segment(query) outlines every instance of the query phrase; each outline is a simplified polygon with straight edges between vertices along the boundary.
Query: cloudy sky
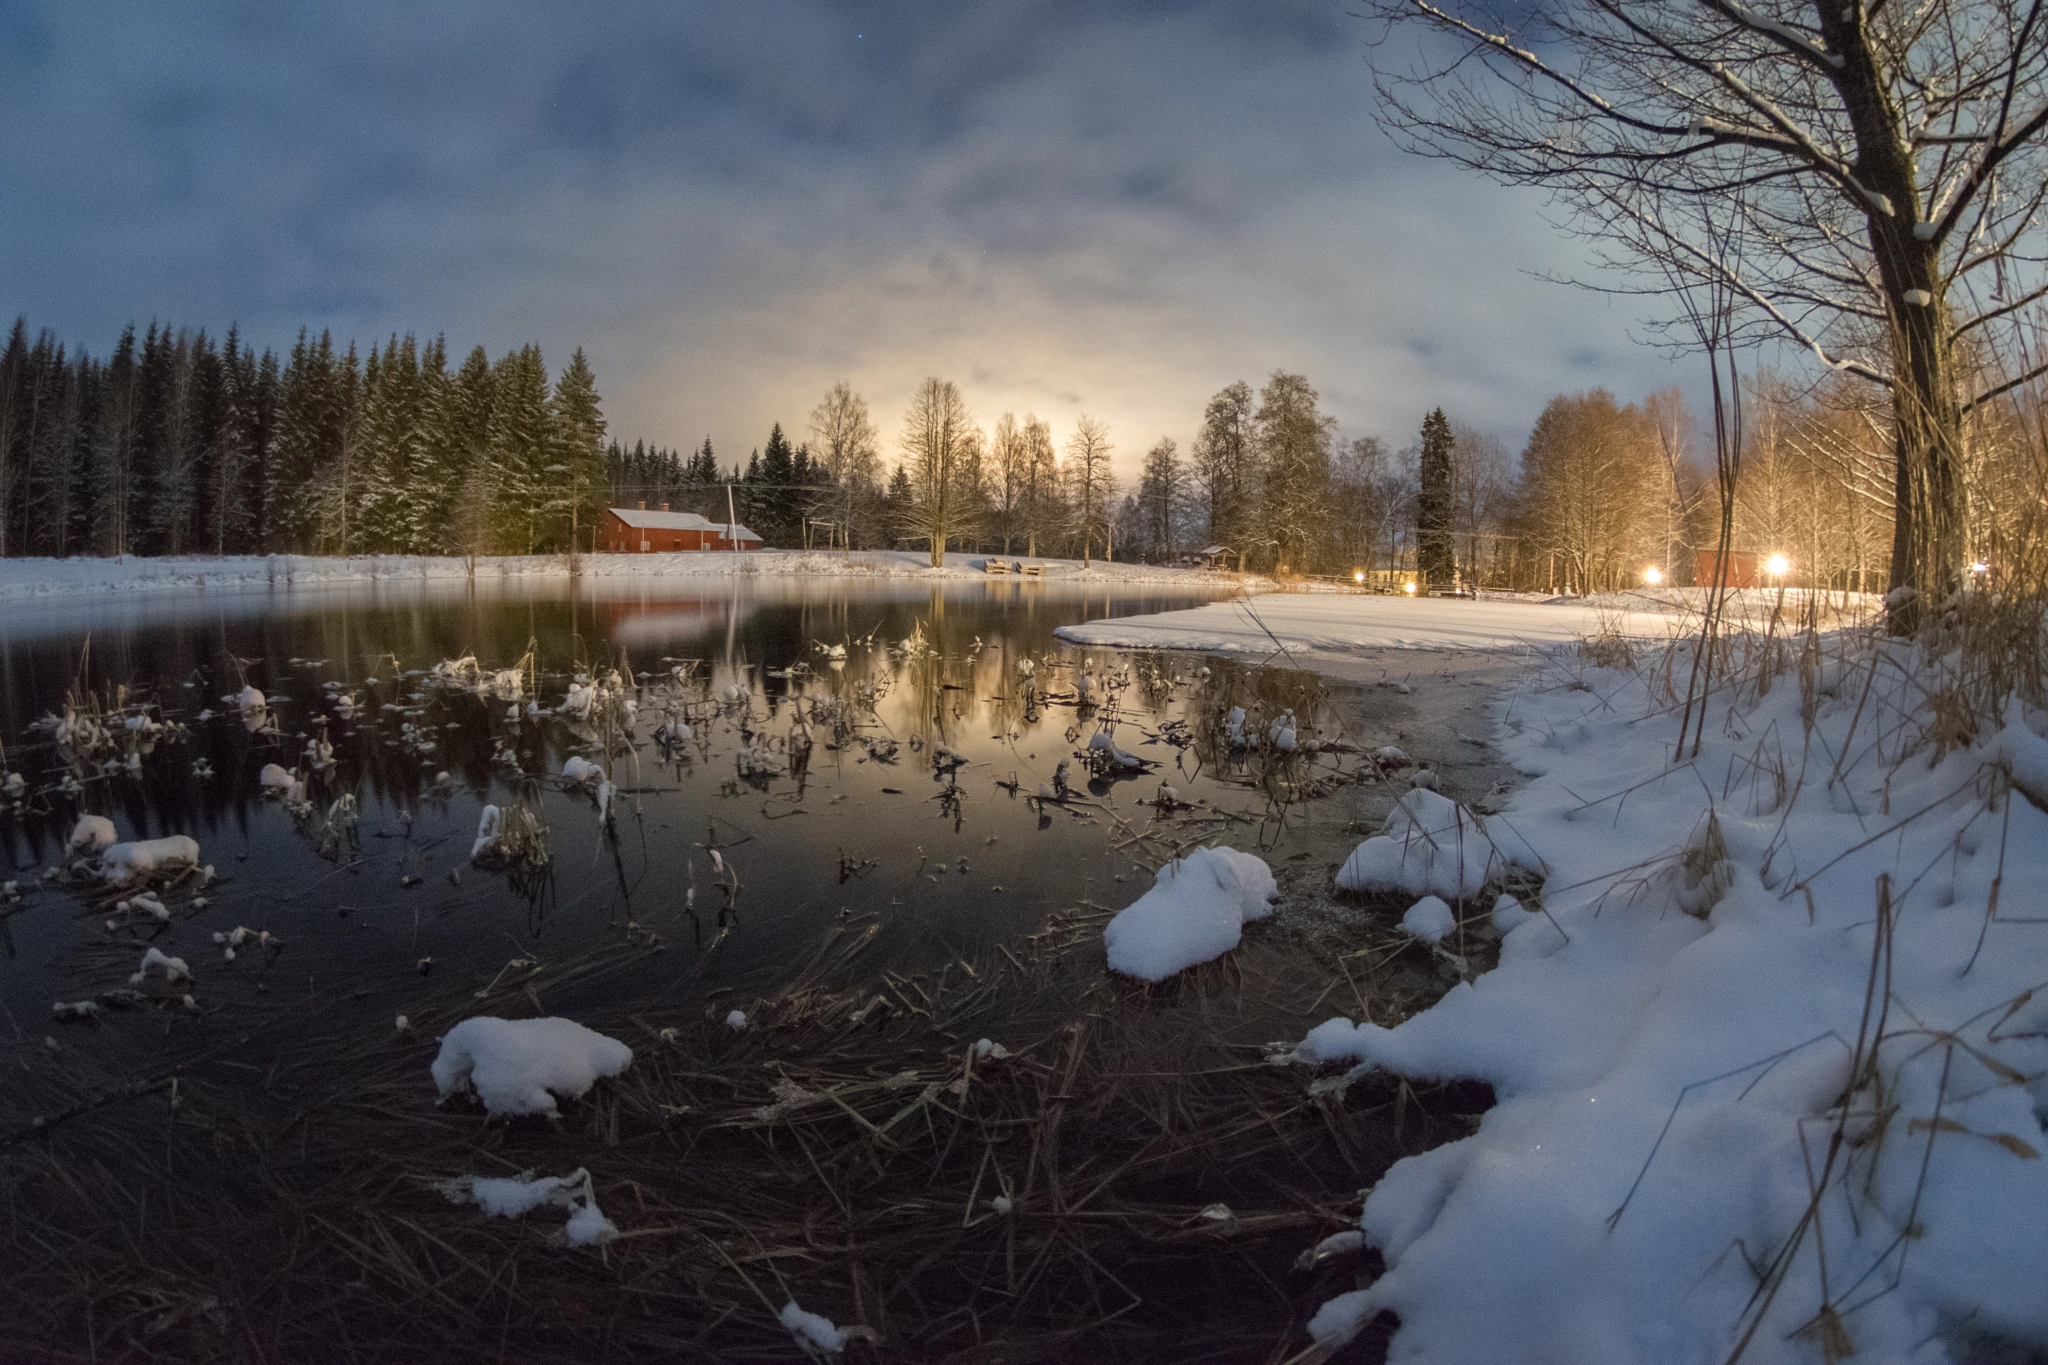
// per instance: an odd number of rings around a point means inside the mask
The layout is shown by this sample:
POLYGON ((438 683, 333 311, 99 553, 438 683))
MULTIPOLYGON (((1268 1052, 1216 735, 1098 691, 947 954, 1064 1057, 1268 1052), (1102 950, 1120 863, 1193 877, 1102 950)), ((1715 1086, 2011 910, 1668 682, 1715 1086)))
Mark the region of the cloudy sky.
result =
POLYGON ((581 344, 597 371, 614 435, 744 454, 778 420, 798 432, 826 385, 843 376, 867 397, 891 442, 909 391, 927 373, 955 379, 982 420, 1032 409, 1063 429, 1082 411, 1109 421, 1125 469, 1161 434, 1187 441, 1214 389, 1281 368, 1307 373, 1346 432, 1405 444, 1433 405, 1517 444, 1549 395, 1603 384, 1627 399, 1687 376, 1633 340, 1636 305, 1535 280, 1531 272, 1576 269, 1579 249, 1543 222, 1541 200, 1396 152, 1374 126, 1362 26, 1334 0, 968 0, 553 3, 549 0, 151 3, 15 0, 0 6, 0 307, 103 353, 128 320, 167 319, 286 348, 300 325, 366 340, 405 330, 502 351, 536 339, 556 366, 581 344))

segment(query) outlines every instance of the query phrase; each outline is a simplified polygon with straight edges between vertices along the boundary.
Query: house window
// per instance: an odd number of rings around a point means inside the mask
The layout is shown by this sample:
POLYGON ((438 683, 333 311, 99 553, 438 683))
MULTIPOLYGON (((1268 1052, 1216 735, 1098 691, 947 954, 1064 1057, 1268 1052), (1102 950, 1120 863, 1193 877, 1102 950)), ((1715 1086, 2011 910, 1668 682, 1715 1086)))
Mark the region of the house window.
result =
POLYGON ((651 549, 651 543, 643 539, 640 543, 640 552, 649 552, 651 549))

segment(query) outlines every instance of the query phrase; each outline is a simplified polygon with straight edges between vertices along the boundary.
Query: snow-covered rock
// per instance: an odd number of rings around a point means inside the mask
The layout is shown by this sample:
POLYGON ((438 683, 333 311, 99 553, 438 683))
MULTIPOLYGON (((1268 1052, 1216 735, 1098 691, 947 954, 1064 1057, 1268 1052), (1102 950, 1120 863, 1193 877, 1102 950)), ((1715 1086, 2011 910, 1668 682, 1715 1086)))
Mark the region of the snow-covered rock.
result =
POLYGON ((474 1090, 492 1115, 555 1114, 558 1098, 580 1098, 601 1078, 618 1076, 632 1062, 632 1048, 572 1021, 555 1017, 514 1021, 479 1015, 458 1024, 445 1035, 431 1071, 442 1098, 474 1090))
POLYGON ((1277 888, 1269 866, 1255 855, 1224 847, 1198 849, 1158 870, 1153 888, 1110 920, 1104 931, 1109 968, 1154 983, 1234 949, 1241 940, 1243 923, 1268 916, 1277 888))

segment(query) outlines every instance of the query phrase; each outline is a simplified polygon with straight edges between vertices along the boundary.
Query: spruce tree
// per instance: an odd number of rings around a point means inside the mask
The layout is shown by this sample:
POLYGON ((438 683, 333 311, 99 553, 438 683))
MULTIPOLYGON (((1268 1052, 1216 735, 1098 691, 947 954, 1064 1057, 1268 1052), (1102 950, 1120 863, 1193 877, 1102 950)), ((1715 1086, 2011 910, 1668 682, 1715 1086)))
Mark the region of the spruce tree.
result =
POLYGON ((1417 507, 1417 571, 1428 590, 1447 589, 1454 585, 1456 570, 1453 537, 1453 458, 1454 440, 1447 418, 1440 407, 1428 414, 1422 426, 1417 507))
POLYGON ((593 373, 580 347, 557 381, 552 399, 551 456, 549 471, 549 515, 562 542, 571 553, 590 543, 590 533, 600 515, 605 484, 602 448, 605 426, 593 373))

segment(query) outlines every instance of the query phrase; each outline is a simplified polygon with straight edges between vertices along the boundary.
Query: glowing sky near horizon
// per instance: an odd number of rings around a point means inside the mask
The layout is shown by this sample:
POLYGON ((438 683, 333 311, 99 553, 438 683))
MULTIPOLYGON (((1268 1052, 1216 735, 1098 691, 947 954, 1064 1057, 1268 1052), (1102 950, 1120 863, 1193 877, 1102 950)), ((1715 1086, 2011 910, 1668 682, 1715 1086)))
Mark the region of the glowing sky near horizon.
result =
POLYGON ((227 329, 284 350, 301 324, 365 341, 406 330, 500 352, 536 339, 556 367, 580 344, 595 364, 614 435, 685 447, 708 435, 727 461, 760 444, 776 420, 800 439, 809 409, 838 377, 865 393, 890 449, 910 390, 928 373, 956 380, 979 419, 1032 409, 1064 431, 1085 410, 1109 422, 1124 473, 1159 435, 1187 442, 1216 388, 1283 368, 1308 374, 1345 432, 1406 444, 1432 406, 1519 444, 1547 398, 1600 385, 1627 400, 1690 375, 1631 339, 1639 305, 1534 279, 1583 268, 1579 248, 1541 220, 1541 200, 1396 151, 1374 126, 1362 27, 1331 0, 1248 3, 629 3, 579 8, 529 1, 328 6, 18 2, 0 8, 0 306, 103 354, 128 320, 227 329))

